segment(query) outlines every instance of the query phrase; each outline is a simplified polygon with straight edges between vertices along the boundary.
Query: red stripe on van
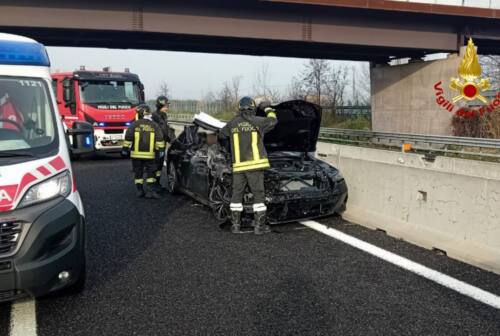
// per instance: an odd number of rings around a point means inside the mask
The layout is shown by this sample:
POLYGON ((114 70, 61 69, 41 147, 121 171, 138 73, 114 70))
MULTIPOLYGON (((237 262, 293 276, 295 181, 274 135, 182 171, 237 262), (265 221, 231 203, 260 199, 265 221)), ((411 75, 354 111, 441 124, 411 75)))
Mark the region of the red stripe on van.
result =
POLYGON ((65 164, 64 162, 60 156, 57 157, 48 163, 52 166, 52 167, 58 171, 59 171, 67 166, 65 164))
POLYGON ((45 176, 51 175, 49 174, 51 173, 45 166, 41 166, 37 168, 38 171, 45 176))

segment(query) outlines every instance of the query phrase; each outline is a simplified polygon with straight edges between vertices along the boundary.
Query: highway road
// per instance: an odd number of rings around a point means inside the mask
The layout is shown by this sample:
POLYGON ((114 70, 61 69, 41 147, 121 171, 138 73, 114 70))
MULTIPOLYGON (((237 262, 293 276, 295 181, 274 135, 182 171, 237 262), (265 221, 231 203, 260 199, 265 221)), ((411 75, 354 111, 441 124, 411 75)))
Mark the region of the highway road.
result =
POLYGON ((271 234, 264 236, 249 234, 234 235, 217 225, 206 208, 186 197, 164 194, 160 200, 135 199, 129 160, 103 158, 74 162, 78 188, 85 204, 88 236, 88 274, 86 289, 79 295, 44 298, 0 305, 0 335, 50 336, 63 335, 388 335, 500 335, 500 311, 485 300, 485 294, 494 302, 500 296, 500 276, 453 260, 445 256, 336 218, 321 219, 307 225, 296 223, 274 227, 271 234), (385 260, 353 243, 348 243, 318 231, 318 227, 329 228, 369 244, 369 249, 379 248, 436 272, 437 278, 427 278, 385 260), (460 287, 448 289, 449 276, 474 292, 469 296, 461 294, 460 287))

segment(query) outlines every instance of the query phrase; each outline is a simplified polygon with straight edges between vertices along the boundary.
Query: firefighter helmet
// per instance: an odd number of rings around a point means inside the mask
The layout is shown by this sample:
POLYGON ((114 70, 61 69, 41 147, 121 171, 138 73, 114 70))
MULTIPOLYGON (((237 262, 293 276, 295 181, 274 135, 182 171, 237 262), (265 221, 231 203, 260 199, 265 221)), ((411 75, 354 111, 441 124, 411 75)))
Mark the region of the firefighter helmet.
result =
POLYGON ((243 111, 247 110, 254 111, 256 107, 255 102, 251 97, 246 96, 240 99, 238 109, 239 107, 239 111, 243 111))
POLYGON ((136 109, 137 119, 141 119, 144 118, 145 114, 146 115, 152 114, 151 113, 150 107, 146 104, 141 104, 136 107, 136 109))
POLYGON ((162 95, 156 99, 156 107, 157 109, 161 109, 162 107, 170 105, 169 104, 169 100, 166 96, 162 95))

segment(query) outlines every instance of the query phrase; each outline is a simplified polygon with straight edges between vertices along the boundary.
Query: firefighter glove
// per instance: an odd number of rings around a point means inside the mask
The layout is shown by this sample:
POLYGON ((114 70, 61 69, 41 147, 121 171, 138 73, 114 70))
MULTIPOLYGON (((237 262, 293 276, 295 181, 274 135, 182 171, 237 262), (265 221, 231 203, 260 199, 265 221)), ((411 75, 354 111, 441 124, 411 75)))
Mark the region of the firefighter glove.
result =
POLYGON ((128 157, 130 154, 130 149, 126 147, 123 147, 121 151, 121 155, 124 157, 128 157))

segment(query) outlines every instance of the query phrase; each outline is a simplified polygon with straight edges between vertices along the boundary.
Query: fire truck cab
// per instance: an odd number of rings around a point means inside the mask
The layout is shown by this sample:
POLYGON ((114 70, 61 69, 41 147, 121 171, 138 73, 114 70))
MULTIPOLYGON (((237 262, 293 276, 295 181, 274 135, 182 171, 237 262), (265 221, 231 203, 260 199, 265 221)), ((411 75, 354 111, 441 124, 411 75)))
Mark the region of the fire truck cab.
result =
POLYGON ((81 153, 92 152, 92 126, 87 123, 75 122, 69 130, 65 128, 57 111, 57 105, 51 88, 50 63, 45 47, 31 39, 20 36, 0 33, 0 301, 8 301, 24 296, 39 296, 63 289, 81 290, 85 277, 85 218, 81 199, 76 187, 70 160, 70 152, 81 153))
POLYGON ((94 127, 94 143, 96 151, 105 153, 120 152, 126 129, 135 119, 135 106, 144 101, 144 88, 137 75, 130 73, 127 68, 124 72, 110 72, 108 67, 100 71, 88 71, 82 66, 79 71, 52 74, 52 85, 56 95, 58 108, 64 122, 68 128, 72 128, 73 121, 86 121, 94 127))

